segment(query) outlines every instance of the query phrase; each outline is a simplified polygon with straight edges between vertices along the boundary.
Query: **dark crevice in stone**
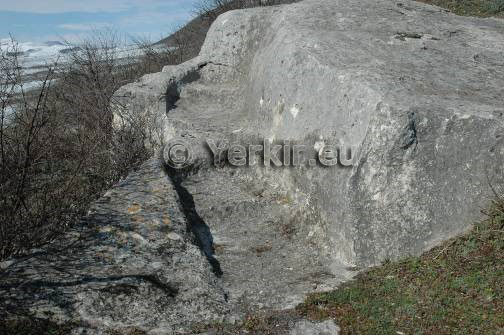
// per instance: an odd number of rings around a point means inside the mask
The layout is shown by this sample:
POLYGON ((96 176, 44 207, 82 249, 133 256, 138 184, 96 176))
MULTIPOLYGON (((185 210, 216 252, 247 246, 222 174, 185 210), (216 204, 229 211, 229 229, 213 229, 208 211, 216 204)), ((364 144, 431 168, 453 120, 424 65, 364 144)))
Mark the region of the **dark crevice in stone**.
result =
POLYGON ((199 65, 199 69, 201 69, 207 66, 207 65, 211 65, 220 66, 229 67, 229 65, 227 64, 221 63, 210 61, 206 62, 205 62, 199 65))
POLYGON ((200 74, 198 70, 194 70, 185 75, 182 79, 175 81, 168 86, 166 93, 166 113, 168 113, 172 110, 176 108, 176 104, 180 98, 181 88, 187 84, 191 83, 200 79, 200 74))
POLYGON ((211 266, 214 273, 217 277, 221 277, 223 273, 220 263, 214 256, 215 253, 212 234, 208 226, 197 212, 193 196, 191 194, 182 184, 185 178, 185 172, 166 166, 165 167, 165 171, 172 181, 181 203, 182 209, 187 221, 188 229, 193 235, 197 245, 203 253, 211 266))
POLYGON ((421 39, 423 36, 424 35, 420 33, 404 32, 398 32, 397 34, 396 32, 395 38, 400 40, 404 41, 407 39, 421 39))
POLYGON ((406 126, 405 127, 403 135, 403 142, 402 149, 407 149, 414 145, 415 145, 415 149, 418 142, 416 124, 416 116, 415 112, 410 112, 408 115, 408 121, 406 126))

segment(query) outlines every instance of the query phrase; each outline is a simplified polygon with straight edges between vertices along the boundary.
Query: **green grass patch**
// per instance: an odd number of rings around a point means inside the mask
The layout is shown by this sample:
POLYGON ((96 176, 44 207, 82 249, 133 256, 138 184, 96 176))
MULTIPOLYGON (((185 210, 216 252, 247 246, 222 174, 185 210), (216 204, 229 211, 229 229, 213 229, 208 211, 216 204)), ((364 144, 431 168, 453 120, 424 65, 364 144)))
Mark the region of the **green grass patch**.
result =
POLYGON ((313 320, 334 319, 342 329, 342 334, 504 334, 504 203, 495 205, 488 215, 488 219, 476 225, 471 232, 451 240, 419 257, 410 257, 398 262, 389 262, 361 274, 335 291, 311 295, 298 309, 301 314, 313 320))
POLYGON ((458 15, 486 17, 491 16, 504 16, 504 0, 418 0, 418 1, 442 7, 447 9, 458 15))

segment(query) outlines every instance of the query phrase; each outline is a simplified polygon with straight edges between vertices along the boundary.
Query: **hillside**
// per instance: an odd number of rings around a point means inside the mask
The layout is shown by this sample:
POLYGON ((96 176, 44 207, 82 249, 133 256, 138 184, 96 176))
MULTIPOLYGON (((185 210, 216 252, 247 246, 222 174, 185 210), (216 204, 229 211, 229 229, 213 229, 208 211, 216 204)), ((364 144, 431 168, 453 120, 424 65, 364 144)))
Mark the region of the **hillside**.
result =
POLYGON ((217 17, 227 11, 245 8, 250 8, 264 6, 273 6, 297 2, 300 0, 232 0, 230 1, 201 1, 199 6, 195 6, 196 17, 169 36, 155 43, 154 45, 163 45, 169 47, 185 49, 183 60, 184 62, 197 56, 205 40, 208 31, 211 25, 217 17), (216 4, 219 5, 215 8, 216 4))

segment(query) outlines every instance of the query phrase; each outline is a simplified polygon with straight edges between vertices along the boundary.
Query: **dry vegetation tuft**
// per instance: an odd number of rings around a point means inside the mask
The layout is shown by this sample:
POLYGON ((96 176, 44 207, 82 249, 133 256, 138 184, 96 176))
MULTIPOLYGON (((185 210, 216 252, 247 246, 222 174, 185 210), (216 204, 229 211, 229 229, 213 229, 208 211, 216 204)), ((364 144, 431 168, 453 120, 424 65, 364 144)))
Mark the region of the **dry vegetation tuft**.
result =
POLYGON ((458 15, 477 16, 484 17, 493 16, 504 17, 504 0, 418 0, 418 1, 442 7, 448 9, 458 15))

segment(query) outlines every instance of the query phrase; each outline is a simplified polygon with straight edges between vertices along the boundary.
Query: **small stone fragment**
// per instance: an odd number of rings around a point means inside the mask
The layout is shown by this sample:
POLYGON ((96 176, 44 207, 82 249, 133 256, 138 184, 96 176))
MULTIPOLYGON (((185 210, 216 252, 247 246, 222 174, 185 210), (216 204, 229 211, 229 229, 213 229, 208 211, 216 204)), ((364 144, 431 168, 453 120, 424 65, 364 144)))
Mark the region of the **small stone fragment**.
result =
POLYGON ((304 320, 297 323, 294 328, 290 331, 289 335, 339 335, 340 329, 332 320, 328 320, 321 323, 314 323, 304 320))
POLYGON ((142 209, 141 206, 137 204, 134 204, 128 208, 128 213, 134 215, 132 214, 136 214, 143 210, 142 209))
POLYGON ((184 239, 181 236, 176 233, 172 232, 167 235, 168 239, 176 241, 181 241, 184 239))

